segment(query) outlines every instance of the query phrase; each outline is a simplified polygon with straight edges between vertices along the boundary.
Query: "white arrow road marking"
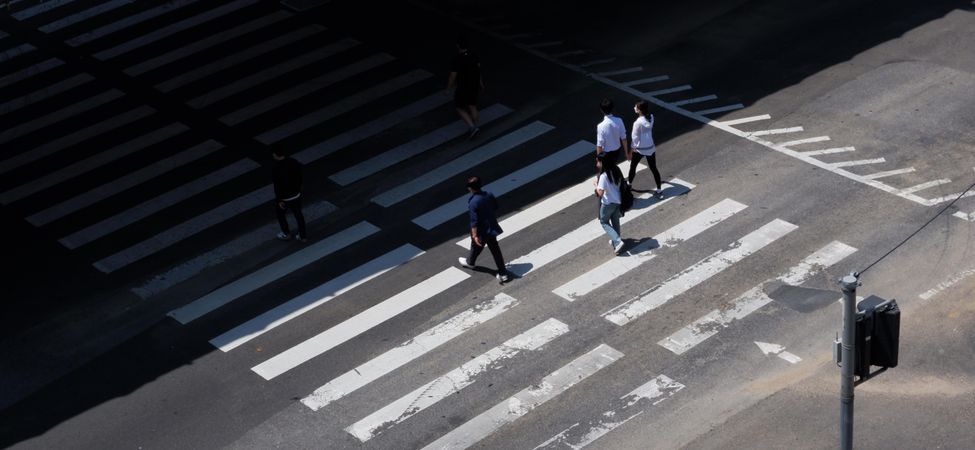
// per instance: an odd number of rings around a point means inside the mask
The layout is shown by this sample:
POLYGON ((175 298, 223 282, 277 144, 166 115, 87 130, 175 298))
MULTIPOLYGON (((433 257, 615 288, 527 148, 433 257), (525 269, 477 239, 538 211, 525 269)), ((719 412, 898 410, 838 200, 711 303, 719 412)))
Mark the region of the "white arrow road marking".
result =
POLYGON ((792 364, 795 364, 801 361, 801 358, 789 352, 785 351, 785 347, 777 344, 755 341, 755 343, 766 356, 773 354, 786 361, 792 364))

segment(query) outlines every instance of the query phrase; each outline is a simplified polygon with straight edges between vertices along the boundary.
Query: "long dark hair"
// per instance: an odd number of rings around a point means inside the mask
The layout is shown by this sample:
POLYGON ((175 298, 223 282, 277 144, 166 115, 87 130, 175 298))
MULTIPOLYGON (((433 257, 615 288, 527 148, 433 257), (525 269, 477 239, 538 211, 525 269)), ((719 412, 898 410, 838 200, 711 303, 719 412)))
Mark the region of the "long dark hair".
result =
POLYGON ((619 183, 616 177, 622 177, 622 173, 616 164, 609 160, 617 155, 610 155, 604 152, 597 156, 597 160, 601 163, 600 168, 600 174, 606 173, 611 183, 615 185, 619 183))

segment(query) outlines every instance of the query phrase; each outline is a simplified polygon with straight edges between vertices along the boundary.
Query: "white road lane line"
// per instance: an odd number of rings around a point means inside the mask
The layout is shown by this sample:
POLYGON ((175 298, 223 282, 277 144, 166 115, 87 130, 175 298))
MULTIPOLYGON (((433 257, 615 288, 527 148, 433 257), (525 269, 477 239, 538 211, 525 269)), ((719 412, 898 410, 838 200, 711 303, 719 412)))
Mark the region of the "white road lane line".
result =
POLYGON ((249 33, 269 26, 282 20, 292 17, 291 13, 284 11, 277 11, 251 21, 226 30, 220 30, 215 34, 187 45, 133 65, 125 69, 125 73, 131 76, 137 76, 164 66, 222 43, 234 40, 249 33))
POLYGON ((680 86, 646 92, 644 94, 648 96, 657 96, 686 91, 692 89, 692 85, 682 85, 680 86))
POLYGON ((147 106, 141 106, 135 109, 128 111, 102 121, 86 128, 55 139, 37 147, 0 162, 0 174, 13 170, 81 143, 95 136, 117 129, 154 114, 156 110, 147 106))
POLYGON ((730 111, 732 111, 744 108, 744 104, 739 103, 718 107, 698 111, 692 112, 697 115, 704 116, 710 114, 720 113, 730 111))
POLYGON ((315 412, 334 402, 346 396, 377 379, 424 355, 469 330, 503 313, 518 304, 517 300, 501 292, 494 297, 458 314, 443 322, 406 341, 377 357, 335 378, 317 389, 311 394, 300 401, 315 412))
POLYGON ((915 167, 909 167, 907 168, 891 170, 887 171, 877 172, 870 174, 863 175, 863 178, 870 179, 870 180, 892 176, 915 172, 915 167))
MULTIPOLYGON (((132 292, 144 300, 152 297, 175 285, 187 280, 209 268, 225 262, 270 241, 277 241, 275 235, 279 230, 279 226, 275 223, 264 225, 215 248, 174 266, 131 289, 132 292)), ((303 213, 308 224, 337 210, 334 205, 326 201, 319 201, 303 207, 303 213)))
POLYGON ((93 266, 106 273, 110 273, 147 257, 213 226, 224 222, 244 212, 266 203, 273 198, 273 188, 269 185, 253 191, 177 225, 154 236, 98 261, 93 266))
MULTIPOLYGON (((508 270, 516 275, 521 277, 550 263, 593 240, 605 235, 605 233, 595 220, 591 223, 583 225, 553 241, 548 243, 525 255, 509 262, 508 270)), ((664 189, 667 198, 661 200, 654 198, 649 194, 643 194, 635 199, 634 206, 620 221, 622 226, 681 195, 687 193, 695 186, 675 178, 668 183, 675 187, 664 189)))
POLYGON ((578 50, 574 50, 557 53, 552 55, 552 57, 557 58, 562 58, 570 56, 574 56, 586 54, 592 51, 585 49, 580 49, 578 50))
POLYGON ((222 351, 227 352, 321 305, 326 303, 351 290, 423 254, 423 251, 409 244, 406 244, 328 281, 321 285, 267 311, 210 340, 211 344, 222 351))
POLYGON ((50 126, 54 124, 99 107, 124 96, 123 92, 115 89, 111 89, 62 108, 53 112, 7 129, 0 133, 0 143, 4 143, 22 136, 50 126))
POLYGON ((656 257, 656 253, 650 250, 675 247, 681 243, 688 240, 744 210, 747 206, 733 200, 726 199, 697 214, 627 251, 629 257, 613 258, 556 288, 552 292, 566 300, 572 302, 637 268, 656 257))
POLYGON ((617 59, 614 57, 610 58, 606 58, 589 61, 584 63, 578 64, 578 66, 583 68, 598 65, 606 64, 614 61, 617 59))
POLYGON ((759 284, 735 299, 725 309, 712 311, 658 342, 658 344, 679 355, 684 353, 717 333, 722 329, 730 326, 734 321, 742 319, 772 301, 765 293, 765 287, 775 283, 781 283, 792 286, 801 285, 813 275, 837 263, 854 253, 857 249, 837 241, 833 241, 807 257, 795 266, 779 276, 759 284))
POLYGON ((939 293, 951 287, 964 280, 970 276, 975 275, 975 268, 964 270, 950 276, 933 288, 918 295, 921 300, 928 300, 930 299, 939 293))
POLYGON ((295 42, 314 36, 326 28, 317 25, 304 27, 263 42, 258 45, 251 47, 181 73, 175 77, 155 85, 155 88, 163 92, 170 92, 191 83, 208 77, 216 73, 250 60, 259 58, 276 51, 295 42))
POLYGON ((268 81, 273 80, 285 74, 321 61, 356 46, 360 43, 352 39, 343 39, 316 49, 283 62, 272 65, 262 70, 212 90, 187 102, 189 106, 199 109, 250 89, 268 81))
POLYGON ((672 105, 679 106, 704 102, 717 99, 717 95, 708 95, 704 96, 682 100, 670 102, 672 105))
POLYGON ((104 61, 145 46, 194 27, 224 16, 243 8, 257 3, 258 0, 236 0, 188 18, 184 19, 115 46, 98 52, 93 55, 97 59, 104 61))
POLYGON ((263 287, 333 253, 360 241, 378 232, 379 228, 367 222, 361 222, 295 252, 216 289, 186 305, 170 311, 167 315, 185 325, 237 299, 263 287))
POLYGON ((7 204, 22 199, 63 182, 81 175, 151 146, 156 145, 182 133, 186 132, 189 128, 180 123, 174 123, 140 136, 134 139, 59 169, 0 194, 0 202, 7 204))
POLYGON ((768 113, 763 115, 753 116, 736 119, 721 121, 720 123, 724 125, 729 126, 758 121, 765 120, 769 120, 772 118, 768 113))
POLYGON ((622 326, 665 304, 671 299, 687 291, 762 248, 794 230, 798 227, 780 219, 775 219, 757 230, 750 233, 734 243, 726 250, 719 251, 696 263, 665 281, 634 298, 602 314, 605 319, 617 325, 622 326))
POLYGON ((29 7, 12 14, 10 15, 18 20, 22 21, 47 12, 64 5, 74 2, 76 0, 48 0, 50 1, 37 2, 36 6, 29 7))
MULTIPOLYGON (((499 197, 574 161, 583 156, 592 152, 593 146, 590 142, 580 141, 547 156, 484 186, 484 190, 488 191, 499 197)), ((429 230, 465 212, 469 195, 464 195, 436 208, 413 219, 413 222, 425 229, 429 230)))
MULTIPOLYGON (((384 152, 360 163, 333 174, 329 178, 340 185, 346 186, 429 150, 466 134, 470 131, 465 123, 452 119, 449 124, 384 152)), ((481 126, 509 114, 512 110, 503 105, 495 104, 480 112, 479 122, 481 126)))
POLYGON ((197 2, 199 0, 181 0, 178 2, 172 2, 151 8, 115 21, 95 29, 87 31, 81 34, 67 40, 65 42, 72 46, 78 46, 107 36, 124 29, 132 27, 146 21, 173 11, 177 8, 181 8, 197 2), (172 3, 179 3, 176 7, 172 3))
POLYGON ((926 200, 928 205, 934 205, 945 202, 952 201, 957 199, 966 198, 970 197, 975 196, 975 190, 971 190, 964 193, 956 193, 949 195, 934 198, 926 200))
POLYGON ((454 286, 471 276, 456 268, 451 267, 436 274, 343 322, 316 335, 255 366, 251 369, 266 380, 270 380, 342 344, 454 286))
POLYGON ((631 73, 639 72, 643 71, 643 66, 636 66, 638 67, 633 67, 622 69, 610 71, 601 72, 597 75, 606 76, 613 76, 631 73))
POLYGON ((553 340, 569 331, 568 325, 551 318, 466 362, 460 366, 433 380, 392 402, 344 429, 361 441, 365 442, 453 394, 459 393, 463 389, 475 382, 478 376, 491 369, 496 369, 499 364, 504 366, 506 360, 512 359, 524 351, 536 351, 553 340))
POLYGON ((446 162, 435 169, 426 173, 422 177, 418 177, 372 198, 371 201, 385 207, 390 206, 413 196, 433 186, 486 161, 490 160, 555 128, 538 120, 519 129, 500 137, 457 158, 446 162))
MULTIPOLYGON (((504 219, 499 223, 505 232, 497 237, 499 241, 511 236, 519 231, 534 225, 548 217, 578 202, 592 197, 594 188, 591 177, 587 177, 584 181, 549 197, 504 219)), ((457 242, 457 245, 470 250, 470 239, 466 238, 457 242)), ((630 161, 623 161, 619 166, 623 174, 628 173, 630 161)), ((646 165, 637 165, 637 173, 646 169, 646 165)))
POLYGON ((348 146, 364 140, 437 108, 449 102, 450 98, 439 92, 423 98, 402 108, 395 110, 366 123, 294 153, 292 157, 304 164, 309 164, 348 146))
POLYGON ((777 145, 785 147, 790 147, 796 145, 828 141, 830 140, 830 136, 817 136, 819 137, 814 137, 795 140, 784 142, 777 145))
POLYGON ((0 78, 0 88, 5 87, 9 85, 38 75, 54 68, 62 66, 64 62, 57 58, 50 58, 46 60, 32 65, 0 78))
POLYGON ((942 185, 950 183, 952 181, 949 179, 939 179, 921 183, 907 188, 903 188, 901 192, 908 193, 912 193, 927 189, 933 187, 942 185))
POLYGON ((507 424, 513 422, 519 418, 623 357, 622 353, 605 344, 599 346, 546 376, 539 382, 523 390, 470 420, 425 447, 424 450, 441 449, 465 449, 475 444, 507 424))
POLYGON ((92 76, 86 73, 80 73, 69 78, 58 81, 58 82, 22 96, 12 99, 0 104, 0 115, 4 114, 8 114, 23 108, 53 97, 94 80, 92 76))
POLYGON ((628 86, 634 86, 644 84, 666 81, 671 78, 667 75, 656 76, 628 81, 622 84, 628 86))
MULTIPOLYGON (((143 219, 195 196, 208 191, 226 182, 260 167, 257 163, 249 159, 243 159, 231 164, 157 196, 146 200, 137 205, 119 212, 111 216, 59 239, 60 243, 70 249, 74 249, 111 234, 143 219)), ((191 150, 195 152, 211 152, 220 149, 221 145, 211 140, 198 145, 191 150)))
POLYGON ((221 121, 229 125, 235 125, 258 116, 279 107, 306 96, 311 95, 320 90, 396 59, 386 53, 381 53, 367 57, 287 89, 276 94, 236 110, 221 117, 221 121))
POLYGON ((684 385, 664 375, 659 375, 615 401, 613 408, 598 415, 595 419, 590 419, 583 427, 581 422, 576 423, 534 448, 534 450, 545 449, 552 450, 566 448, 578 450, 583 448, 644 412, 644 408, 635 412, 633 407, 650 401, 653 407, 683 389, 684 385), (624 420, 620 418, 627 416, 624 420))
POLYGON ((762 130, 747 132, 749 136, 762 136, 782 134, 800 132, 804 131, 803 127, 799 126, 800 127, 791 127, 776 129, 772 129, 762 130))
POLYGON ((953 215, 953 216, 967 221, 974 222, 975 222, 975 213, 965 213, 960 211, 956 211, 953 215))
POLYGON ((287 122, 273 129, 263 132, 254 138, 265 144, 275 143, 294 135, 325 123, 330 120, 401 90, 431 77, 430 73, 423 70, 415 70, 385 81, 358 92, 352 93, 338 101, 287 122))
POLYGON ((807 151, 799 152, 806 156, 815 156, 831 154, 848 152, 855 151, 855 147, 850 146, 848 147, 841 147, 824 149, 807 151))
POLYGON ((75 196, 69 199, 28 216, 26 220, 35 226, 42 226, 66 216, 122 192, 147 182, 152 179, 202 158, 215 152, 224 146, 211 140, 210 140, 142 168, 129 173, 122 177, 75 196))
POLYGON ((884 158, 877 158, 873 159, 869 159, 848 161, 829 163, 830 166, 834 168, 839 168, 856 166, 873 164, 877 164, 886 162, 884 158))
POLYGON ((87 9, 51 22, 37 28, 44 33, 50 33, 89 19, 93 18, 106 12, 131 4, 131 0, 110 0, 87 9))
POLYGON ((37 48, 32 45, 25 43, 9 49, 0 52, 0 62, 8 62, 17 57, 26 54, 33 52, 37 48))
POLYGON ((527 45, 528 48, 542 48, 558 46, 563 44, 563 41, 546 41, 548 42, 543 42, 532 44, 527 45))

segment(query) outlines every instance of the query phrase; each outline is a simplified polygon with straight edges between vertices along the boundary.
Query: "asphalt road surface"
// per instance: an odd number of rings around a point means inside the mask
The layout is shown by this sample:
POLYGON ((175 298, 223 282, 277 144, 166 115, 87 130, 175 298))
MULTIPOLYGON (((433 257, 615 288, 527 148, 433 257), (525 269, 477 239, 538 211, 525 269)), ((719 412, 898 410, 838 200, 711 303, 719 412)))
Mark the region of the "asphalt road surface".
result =
POLYGON ((970 1, 704 1, 566 5, 562 2, 451 2, 257 1, 11 0, 0 17, 0 216, 3 226, 4 312, 0 324, 0 446, 16 448, 609 448, 834 448, 837 441, 839 374, 830 347, 841 326, 840 276, 861 271, 859 296, 895 297, 903 310, 900 365, 857 388, 856 448, 969 448, 975 438, 966 419, 975 415, 975 308, 975 54, 975 5, 970 1), (629 130, 636 100, 650 101, 664 194, 654 198, 648 169, 637 174, 638 200, 621 225, 626 246, 617 257, 597 222, 593 193, 595 129, 603 97, 612 98, 629 130), (499 199, 503 250, 513 281, 498 284, 489 254, 472 270, 457 265, 467 246, 466 179, 479 174, 499 199), (309 226, 308 243, 277 241, 270 185, 271 147, 286 149, 305 166, 304 207, 309 226), (471 139, 444 89, 457 35, 465 34, 483 63, 482 130, 471 139))

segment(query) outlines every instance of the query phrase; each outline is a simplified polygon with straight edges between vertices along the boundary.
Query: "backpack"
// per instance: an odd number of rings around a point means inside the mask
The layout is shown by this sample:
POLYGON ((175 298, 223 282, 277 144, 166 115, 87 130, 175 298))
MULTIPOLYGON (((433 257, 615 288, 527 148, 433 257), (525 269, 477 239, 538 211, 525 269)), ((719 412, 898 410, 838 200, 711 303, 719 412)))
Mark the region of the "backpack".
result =
POLYGON ((619 187, 621 201, 620 208, 621 216, 632 208, 634 201, 634 195, 630 183, 623 177, 622 172, 618 167, 614 167, 613 175, 619 179, 618 187, 619 187))

